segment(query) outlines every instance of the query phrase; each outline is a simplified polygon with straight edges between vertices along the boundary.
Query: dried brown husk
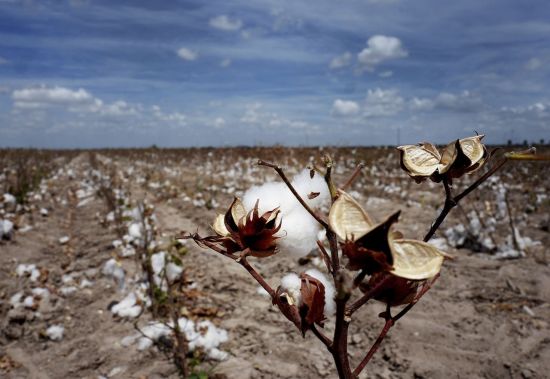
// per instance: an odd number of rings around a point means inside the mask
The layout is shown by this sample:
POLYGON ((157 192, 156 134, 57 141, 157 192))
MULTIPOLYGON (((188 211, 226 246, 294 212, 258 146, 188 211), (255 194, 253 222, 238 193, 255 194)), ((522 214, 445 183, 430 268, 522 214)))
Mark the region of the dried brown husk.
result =
POLYGON ((417 294, 420 286, 424 281, 412 280, 399 277, 386 273, 378 273, 371 276, 368 282, 361 285, 360 288, 363 292, 367 292, 376 286, 380 281, 385 280, 382 289, 381 287, 373 299, 375 299, 391 306, 397 306, 411 303, 417 294))
POLYGON ((486 148, 481 142, 483 135, 477 135, 475 136, 457 140, 447 145, 440 153, 433 144, 427 143, 422 143, 418 145, 406 145, 398 147, 400 151, 400 160, 401 166, 415 181, 420 182, 428 178, 435 182, 439 182, 446 177, 450 179, 460 177, 465 174, 473 172, 482 167, 488 157, 488 153, 486 148))
POLYGON ((342 252, 348 259, 346 267, 351 270, 362 270, 371 275, 381 272, 390 272, 394 275, 407 279, 420 280, 437 275, 446 255, 430 244, 420 241, 403 239, 401 234, 391 231, 391 227, 398 220, 400 212, 396 212, 388 217, 385 221, 379 224, 374 224, 366 212, 349 194, 340 190, 338 199, 334 202, 329 215, 329 224, 334 231, 342 241, 342 252))

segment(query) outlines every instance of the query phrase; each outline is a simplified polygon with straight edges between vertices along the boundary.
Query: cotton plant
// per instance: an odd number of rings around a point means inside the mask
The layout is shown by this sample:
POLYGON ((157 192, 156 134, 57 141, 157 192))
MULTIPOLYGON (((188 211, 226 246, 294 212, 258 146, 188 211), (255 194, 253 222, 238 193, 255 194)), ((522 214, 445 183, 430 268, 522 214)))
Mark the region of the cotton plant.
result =
POLYGON ((287 319, 292 322, 304 337, 309 331, 322 342, 332 356, 339 377, 346 379, 357 378, 375 353, 392 326, 411 309, 434 284, 444 263, 450 256, 429 242, 451 209, 508 161, 514 159, 533 159, 531 152, 506 154, 502 160, 496 163, 463 192, 456 196, 452 196, 453 181, 483 169, 492 158, 482 141, 483 135, 452 141, 441 152, 431 143, 401 146, 401 166, 418 184, 429 178, 436 183, 442 183, 446 194, 445 206, 422 240, 406 237, 395 228, 400 215, 399 209, 376 221, 359 202, 347 191, 359 174, 363 166, 358 166, 348 180, 340 187, 335 184, 332 177, 333 162, 327 155, 324 159, 324 170, 313 168, 300 174, 291 181, 280 166, 260 160, 258 165, 272 168, 277 172, 283 183, 270 182, 253 187, 244 193, 242 200, 236 197, 225 213, 217 216, 211 225, 215 234, 204 237, 198 234, 181 234, 183 239, 192 239, 200 246, 217 252, 245 268, 266 292, 272 302, 287 319), (348 330, 351 322, 361 322, 354 314, 371 300, 376 300, 386 304, 386 310, 379 315, 386 321, 378 337, 361 361, 352 366, 348 354, 348 330), (289 273, 283 276, 277 288, 272 288, 250 262, 251 259, 274 259, 283 254, 303 255, 317 247, 325 265, 326 273, 311 269, 301 273, 289 273), (334 336, 327 336, 323 330, 328 322, 334 323, 334 336))

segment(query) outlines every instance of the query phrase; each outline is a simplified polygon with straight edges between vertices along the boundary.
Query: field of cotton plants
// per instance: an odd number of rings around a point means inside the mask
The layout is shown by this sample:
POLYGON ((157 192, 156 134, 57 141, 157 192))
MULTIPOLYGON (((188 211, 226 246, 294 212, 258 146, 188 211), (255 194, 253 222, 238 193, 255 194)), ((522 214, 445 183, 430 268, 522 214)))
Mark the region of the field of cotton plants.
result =
MULTIPOLYGON (((328 275, 323 257, 313 245, 325 238, 316 221, 296 208, 295 199, 272 168, 258 165, 258 159, 279 164, 295 188, 321 214, 328 214, 327 190, 319 174, 312 175, 326 153, 332 157, 332 175, 336 184, 343 185, 354 172, 359 174, 346 190, 377 222, 401 209, 397 229, 405 236, 422 240, 446 200, 443 186, 428 180, 417 184, 400 167, 399 152, 394 148, 274 148, 158 149, 67 151, 0 150, 0 377, 14 378, 178 378, 184 366, 192 378, 336 378, 338 373, 324 345, 309 332, 304 335, 274 307, 268 293, 239 265, 183 236, 210 235, 217 215, 226 213, 236 196, 242 199, 245 209, 252 210, 257 199, 262 213, 279 207, 283 213, 280 248, 274 256, 248 259, 267 282, 275 288, 283 281, 290 282, 289 273, 306 272, 321 279, 328 275)), ((550 180, 547 162, 516 161, 506 165, 454 208, 430 242, 451 257, 443 263, 440 280, 389 333, 359 378, 544 378, 550 369, 550 273, 548 249, 550 242, 550 180)), ((348 359, 359 363, 380 332, 384 304, 375 302, 353 315, 359 322, 349 325, 348 359)), ((481 175, 482 171, 454 181, 453 187, 460 191, 481 175)), ((330 318, 331 289, 326 285, 325 314, 330 318)), ((332 335, 332 322, 326 322, 324 333, 332 335)), ((541 145, 537 153, 548 154, 548 149, 541 145)))

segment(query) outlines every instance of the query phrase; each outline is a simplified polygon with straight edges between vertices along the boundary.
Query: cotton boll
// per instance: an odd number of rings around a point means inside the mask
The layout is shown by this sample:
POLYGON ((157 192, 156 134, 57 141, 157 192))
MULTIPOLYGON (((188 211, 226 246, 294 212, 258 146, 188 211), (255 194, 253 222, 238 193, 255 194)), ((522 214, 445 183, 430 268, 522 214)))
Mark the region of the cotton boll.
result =
POLYGON ((142 228, 140 224, 136 223, 132 223, 129 227, 128 230, 128 234, 135 240, 140 240, 142 237, 142 228))
POLYGON ((283 251, 288 252, 299 257, 306 255, 317 246, 316 243, 318 234, 321 228, 317 221, 303 208, 298 208, 289 214, 283 215, 281 228, 278 234, 280 237, 278 244, 283 251))
POLYGON ((166 276, 169 282, 173 282, 180 277, 183 271, 182 267, 172 262, 171 262, 166 265, 166 276))
POLYGON ((329 317, 334 315, 336 309, 335 300, 335 288, 333 283, 322 273, 316 269, 311 269, 304 272, 308 275, 318 280, 323 284, 325 291, 325 300, 324 313, 325 317, 329 317))
POLYGON ((294 301, 297 306, 301 303, 301 280, 297 274, 293 273, 289 273, 282 278, 280 288, 288 294, 294 301))
POLYGON ((63 325, 52 325, 46 330, 46 334, 51 340, 56 341, 60 341, 63 337, 64 332, 64 328, 63 325))
POLYGON ((122 318, 135 318, 140 315, 141 311, 141 306, 136 304, 137 300, 135 293, 131 292, 121 301, 113 306, 111 310, 112 313, 122 318))
POLYGON ((164 252, 158 252, 160 253, 153 254, 151 257, 151 265, 153 270, 156 275, 160 275, 160 274, 164 268, 165 264, 165 259, 166 253, 164 252))

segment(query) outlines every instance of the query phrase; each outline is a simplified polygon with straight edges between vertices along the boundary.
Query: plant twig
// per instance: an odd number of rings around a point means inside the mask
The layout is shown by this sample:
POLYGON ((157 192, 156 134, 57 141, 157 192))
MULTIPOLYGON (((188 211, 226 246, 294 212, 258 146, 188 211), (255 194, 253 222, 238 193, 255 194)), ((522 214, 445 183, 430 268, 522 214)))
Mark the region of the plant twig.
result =
POLYGON ((391 277, 390 275, 387 275, 381 280, 360 298, 353 303, 347 308, 346 313, 351 316, 354 313, 376 295, 381 288, 389 281, 391 277))
POLYGON ((447 178, 443 179, 443 183, 445 188, 446 197, 444 207, 434 223, 432 225, 430 229, 423 239, 426 242, 430 240, 441 225, 449 213, 459 202, 462 199, 474 190, 503 166, 509 159, 505 157, 468 187, 460 194, 452 197, 451 189, 447 178))
POLYGON ((331 339, 329 338, 314 325, 311 325, 311 330, 316 337, 326 346, 329 351, 332 351, 332 345, 333 343, 331 339))
POLYGON ((365 164, 361 162, 356 167, 349 178, 341 188, 341 190, 345 191, 352 185, 359 175, 361 171, 365 166, 365 164))
POLYGON ((250 264, 247 260, 245 256, 243 255, 237 262, 246 269, 255 280, 267 291, 273 301, 275 299, 276 295, 275 291, 273 289, 255 269, 250 264))
POLYGON ((300 203, 311 215, 315 220, 325 228, 330 228, 327 222, 325 221, 311 209, 298 193, 293 186, 286 176, 284 172, 281 167, 272 163, 266 162, 262 160, 258 160, 258 165, 273 168, 281 178, 296 198, 300 203))

